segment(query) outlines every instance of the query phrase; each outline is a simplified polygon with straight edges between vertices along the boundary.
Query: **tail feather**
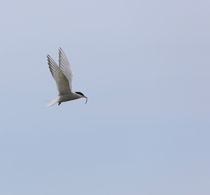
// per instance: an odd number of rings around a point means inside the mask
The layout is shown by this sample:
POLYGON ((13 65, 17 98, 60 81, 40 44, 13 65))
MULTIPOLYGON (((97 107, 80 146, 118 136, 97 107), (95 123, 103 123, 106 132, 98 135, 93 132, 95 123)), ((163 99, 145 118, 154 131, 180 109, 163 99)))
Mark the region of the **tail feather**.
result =
POLYGON ((48 103, 48 107, 50 107, 56 104, 57 102, 58 104, 58 98, 57 98, 53 100, 48 103))

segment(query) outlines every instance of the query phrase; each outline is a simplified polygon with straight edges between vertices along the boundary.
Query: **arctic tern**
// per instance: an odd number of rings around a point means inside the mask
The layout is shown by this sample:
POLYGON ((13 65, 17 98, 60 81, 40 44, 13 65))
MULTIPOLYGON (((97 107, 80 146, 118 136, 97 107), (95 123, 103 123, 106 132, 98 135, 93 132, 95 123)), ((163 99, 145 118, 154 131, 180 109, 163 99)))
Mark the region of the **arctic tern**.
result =
POLYGON ((73 74, 71 69, 70 64, 64 52, 60 47, 59 49, 59 67, 56 63, 51 57, 50 55, 47 55, 47 59, 50 71, 53 77, 56 82, 57 88, 59 93, 59 97, 54 100, 51 101, 48 105, 49 107, 55 105, 53 104, 57 104, 59 105, 63 102, 69 101, 81 98, 86 98, 86 102, 84 103, 87 103, 88 99, 82 92, 73 92, 72 89, 72 82, 73 74))

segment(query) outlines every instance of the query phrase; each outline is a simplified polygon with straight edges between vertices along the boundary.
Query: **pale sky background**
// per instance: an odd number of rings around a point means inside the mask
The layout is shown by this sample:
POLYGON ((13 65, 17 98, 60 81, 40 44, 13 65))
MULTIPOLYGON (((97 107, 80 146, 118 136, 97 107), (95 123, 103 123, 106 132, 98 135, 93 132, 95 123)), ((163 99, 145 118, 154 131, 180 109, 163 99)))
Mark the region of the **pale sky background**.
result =
POLYGON ((210 51, 210 0, 195 1, 187 0, 166 1, 108 0, 100 1, 92 0, 26 1, 2 1, 0 9, 0 39, 1 75, 0 79, 1 97, 0 106, 1 110, 0 131, 0 194, 5 195, 142 195, 210 195, 210 187, 210 51), (46 59, 47 54, 58 60, 58 47, 62 47, 69 59, 74 73, 73 87, 75 91, 81 91, 90 98, 86 106, 84 98, 47 109, 46 104, 57 96, 56 85, 49 71, 46 59))

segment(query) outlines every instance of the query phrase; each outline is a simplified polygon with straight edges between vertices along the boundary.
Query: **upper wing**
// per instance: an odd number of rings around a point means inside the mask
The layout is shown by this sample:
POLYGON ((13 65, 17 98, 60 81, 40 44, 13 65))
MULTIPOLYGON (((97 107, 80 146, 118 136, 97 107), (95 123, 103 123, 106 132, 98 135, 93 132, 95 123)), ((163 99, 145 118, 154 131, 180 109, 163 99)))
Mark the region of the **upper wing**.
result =
POLYGON ((47 57, 48 61, 49 68, 54 79, 55 79, 59 93, 59 95, 64 95, 71 92, 71 91, 68 80, 66 77, 57 65, 55 61, 48 55, 47 57))
POLYGON ((73 75, 72 71, 70 67, 70 64, 64 52, 60 47, 59 50, 59 67, 60 69, 66 77, 68 79, 69 83, 70 90, 72 90, 72 83, 73 75))

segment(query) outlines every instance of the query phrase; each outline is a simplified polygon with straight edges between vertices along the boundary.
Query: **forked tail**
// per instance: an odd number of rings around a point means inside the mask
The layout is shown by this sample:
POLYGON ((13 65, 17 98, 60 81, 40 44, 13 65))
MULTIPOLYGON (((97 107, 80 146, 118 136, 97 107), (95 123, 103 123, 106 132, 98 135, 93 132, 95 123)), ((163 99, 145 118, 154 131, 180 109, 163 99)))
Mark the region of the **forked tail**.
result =
POLYGON ((53 100, 48 103, 48 107, 50 107, 56 104, 57 102, 58 104, 58 98, 57 98, 53 100))

